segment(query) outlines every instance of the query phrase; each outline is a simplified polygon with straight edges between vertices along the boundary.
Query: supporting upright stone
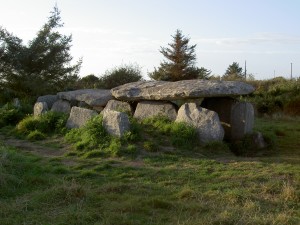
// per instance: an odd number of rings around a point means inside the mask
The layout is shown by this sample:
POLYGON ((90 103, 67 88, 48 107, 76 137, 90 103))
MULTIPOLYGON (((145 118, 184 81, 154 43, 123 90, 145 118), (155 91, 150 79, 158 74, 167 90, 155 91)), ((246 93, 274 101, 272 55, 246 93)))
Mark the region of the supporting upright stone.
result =
POLYGON ((216 112, 203 108, 202 108, 194 103, 186 103, 180 107, 179 112, 178 110, 178 115, 175 122, 184 122, 195 127, 197 130, 199 138, 200 143, 206 143, 212 141, 222 141, 224 136, 224 131, 221 124, 219 120, 219 118, 216 112))
POLYGON ((74 106, 71 110, 70 115, 67 121, 66 126, 68 128, 78 128, 84 126, 88 120, 97 115, 99 114, 93 110, 91 110, 74 106))
POLYGON ((108 133, 114 136, 120 137, 124 135, 124 133, 130 130, 130 122, 128 117, 126 113, 122 112, 118 112, 113 110, 105 110, 103 114, 103 125, 105 129, 106 129, 108 133))
POLYGON ((115 100, 109 100, 102 113, 104 113, 104 111, 109 110, 113 110, 115 111, 129 113, 127 114, 131 115, 133 114, 131 106, 128 102, 126 102, 115 100))
POLYGON ((246 134, 252 133, 253 128, 254 124, 254 109, 251 103, 245 102, 237 102, 237 103, 233 105, 231 112, 232 113, 231 118, 231 140, 239 140, 243 138, 246 134))
POLYGON ((69 102, 64 100, 60 100, 56 101, 53 105, 51 109, 51 111, 60 112, 64 113, 69 114, 71 110, 71 106, 69 102))
POLYGON ((48 110, 48 106, 46 102, 36 102, 34 106, 34 116, 39 116, 47 112, 48 110))
POLYGON ((136 108, 134 115, 134 117, 138 119, 143 119, 158 116, 163 116, 169 118, 169 119, 174 121, 176 119, 177 113, 175 108, 173 104, 172 103, 155 101, 141 101, 143 102, 139 102, 136 108))
POLYGON ((210 110, 212 110, 218 113, 221 122, 225 131, 225 139, 230 141, 235 140, 239 140, 243 138, 247 134, 252 132, 254 121, 254 111, 253 107, 251 103, 244 102, 240 102, 234 99, 230 98, 207 98, 202 102, 201 106, 210 110))

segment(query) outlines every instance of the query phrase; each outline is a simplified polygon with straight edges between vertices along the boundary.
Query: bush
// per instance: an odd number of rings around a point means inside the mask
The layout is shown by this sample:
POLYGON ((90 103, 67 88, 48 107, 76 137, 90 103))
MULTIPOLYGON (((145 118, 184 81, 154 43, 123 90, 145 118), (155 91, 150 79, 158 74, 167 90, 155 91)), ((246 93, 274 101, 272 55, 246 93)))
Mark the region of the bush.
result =
POLYGON ((189 150, 196 146, 198 142, 198 138, 196 129, 193 127, 187 124, 182 122, 178 123, 177 122, 173 122, 171 125, 171 132, 170 130, 171 136, 171 141, 173 145, 174 146, 180 148, 189 149, 189 150))
POLYGON ((155 135, 160 136, 165 135, 170 137, 171 143, 174 147, 177 147, 181 149, 186 149, 190 150, 191 149, 196 145, 198 144, 198 140, 197 133, 195 128, 185 123, 181 122, 180 123, 172 121, 165 117, 158 116, 158 117, 147 118, 142 121, 143 124, 148 126, 147 130, 155 136, 155 135))
POLYGON ((21 112, 21 110, 9 104, 7 104, 0 108, 0 127, 3 127, 9 125, 16 125, 24 116, 23 112, 21 112))
POLYGON ((33 131, 31 131, 27 136, 28 139, 33 141, 36 140, 42 140, 46 139, 46 135, 43 133, 37 130, 33 131))
POLYGON ((18 123, 16 128, 19 133, 29 134, 29 133, 34 131, 38 131, 42 133, 49 134, 56 132, 57 133, 61 133, 64 131, 67 118, 67 114, 56 112, 50 111, 40 116, 35 116, 31 115, 26 117, 18 123))
POLYGON ((101 88, 109 89, 128 83, 142 80, 141 69, 138 65, 134 65, 130 64, 128 65, 122 65, 118 67, 116 67, 111 70, 106 71, 104 75, 100 77, 99 86, 101 88))
POLYGON ((136 132, 139 130, 137 124, 136 124, 134 129, 124 134, 122 138, 113 137, 106 131, 102 124, 103 119, 102 115, 97 115, 97 116, 88 121, 86 125, 82 127, 75 129, 70 130, 65 136, 66 141, 73 144, 73 145, 77 151, 81 152, 80 154, 84 157, 109 156, 119 156, 128 154, 132 155, 136 153, 137 149, 131 142, 136 141, 139 136, 136 132))
POLYGON ((69 143, 73 143, 76 149, 77 150, 86 152, 89 151, 97 149, 103 151, 110 146, 110 144, 112 137, 110 136, 102 125, 102 121, 103 119, 102 115, 98 115, 87 122, 87 124, 83 127, 70 130, 65 136, 65 138, 69 143))
POLYGON ((254 81, 248 82, 254 86, 255 86, 256 90, 251 96, 247 98, 247 100, 253 102, 256 106, 258 113, 263 114, 268 114, 270 115, 279 112, 283 112, 286 114, 294 116, 295 115, 300 115, 300 79, 296 80, 289 80, 279 77, 274 79, 259 81, 254 81))

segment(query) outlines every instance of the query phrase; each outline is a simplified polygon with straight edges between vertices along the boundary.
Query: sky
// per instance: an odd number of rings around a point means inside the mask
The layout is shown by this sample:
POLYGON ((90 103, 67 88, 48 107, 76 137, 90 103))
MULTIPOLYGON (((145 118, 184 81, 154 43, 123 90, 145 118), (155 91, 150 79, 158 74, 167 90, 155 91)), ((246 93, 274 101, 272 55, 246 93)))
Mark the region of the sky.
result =
POLYGON ((164 58, 159 51, 161 47, 165 47, 172 42, 172 37, 179 28, 185 36, 190 38, 190 45, 196 45, 197 66, 207 68, 215 75, 223 75, 230 64, 237 61, 244 70, 245 60, 247 64, 247 73, 253 74, 256 79, 268 79, 279 76, 290 78, 292 66, 292 77, 300 77, 300 31, 299 27, 300 17, 300 0, 143 0, 14 0, 0 0, 0 25, 11 33, 20 38, 27 44, 29 40, 33 39, 38 31, 48 19, 56 3, 60 11, 64 27, 60 29, 60 33, 71 34, 73 38, 71 52, 75 63, 80 57, 84 58, 80 73, 81 77, 91 74, 98 76, 115 67, 126 64, 136 64, 140 66, 145 79, 149 79, 147 73, 156 69, 164 58))

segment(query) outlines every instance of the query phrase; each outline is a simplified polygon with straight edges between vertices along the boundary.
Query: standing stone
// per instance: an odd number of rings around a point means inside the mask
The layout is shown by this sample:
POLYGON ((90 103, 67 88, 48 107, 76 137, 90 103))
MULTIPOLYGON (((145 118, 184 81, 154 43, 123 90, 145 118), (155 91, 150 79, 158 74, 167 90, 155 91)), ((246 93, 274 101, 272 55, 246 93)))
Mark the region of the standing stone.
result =
POLYGON ((105 108, 104 107, 104 111, 107 110, 113 110, 115 111, 128 113, 130 115, 134 114, 132 112, 132 110, 131 105, 127 102, 120 101, 116 100, 109 100, 105 108))
POLYGON ((233 105, 231 113, 232 113, 231 118, 231 139, 234 140, 239 140, 243 138, 246 134, 252 133, 252 131, 254 124, 254 110, 252 104, 247 102, 237 102, 237 103, 233 105))
POLYGON ((70 115, 67 121, 66 126, 68 128, 78 128, 84 126, 88 120, 97 115, 99 114, 93 110, 91 110, 74 106, 71 110, 70 115))
POLYGON ((237 100, 230 98, 206 98, 201 105, 203 107, 214 111, 218 113, 221 122, 225 131, 225 139, 230 141, 242 139, 245 135, 252 132, 254 121, 254 111, 253 107, 251 103, 242 102, 238 102, 237 100))
POLYGON ((38 97, 37 102, 46 102, 48 106, 49 109, 51 109, 55 101, 56 102, 58 100, 58 96, 56 95, 46 95, 38 97))
POLYGON ((46 102, 36 102, 34 106, 34 116, 39 116, 47 112, 48 110, 48 106, 46 102))
POLYGON ((71 106, 69 102, 64 100, 60 100, 56 101, 53 105, 51 109, 51 111, 60 112, 64 113, 69 114, 71 110, 71 106))
POLYGON ((112 110, 105 110, 103 114, 103 125, 105 129, 106 129, 108 133, 114 136, 120 137, 124 135, 125 132, 130 130, 130 122, 127 114, 123 112, 119 112, 112 110))
POLYGON ((176 119, 177 115, 176 109, 175 108, 173 104, 167 102, 149 101, 138 102, 134 115, 134 118, 141 119, 143 119, 158 116, 163 116, 168 118, 173 121, 176 119))
POLYGON ((178 115, 175 122, 184 122, 195 127, 197 130, 200 142, 202 143, 206 143, 212 141, 222 141, 224 136, 224 131, 221 124, 217 113, 204 108, 202 108, 194 103, 186 103, 180 107, 179 112, 178 110, 178 115))

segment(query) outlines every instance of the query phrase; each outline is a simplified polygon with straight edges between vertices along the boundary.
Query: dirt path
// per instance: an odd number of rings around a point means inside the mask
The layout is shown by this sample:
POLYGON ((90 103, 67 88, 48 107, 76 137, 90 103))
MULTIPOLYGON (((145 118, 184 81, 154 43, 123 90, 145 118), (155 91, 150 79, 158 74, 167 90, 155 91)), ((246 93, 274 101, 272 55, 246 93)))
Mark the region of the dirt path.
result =
POLYGON ((66 151, 64 148, 58 148, 43 146, 43 145, 48 143, 45 141, 36 143, 34 142, 29 142, 31 141, 17 139, 13 137, 8 137, 1 134, 0 135, 0 141, 4 143, 6 145, 15 147, 26 152, 30 152, 37 155, 50 158, 62 156, 66 151))

